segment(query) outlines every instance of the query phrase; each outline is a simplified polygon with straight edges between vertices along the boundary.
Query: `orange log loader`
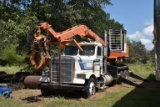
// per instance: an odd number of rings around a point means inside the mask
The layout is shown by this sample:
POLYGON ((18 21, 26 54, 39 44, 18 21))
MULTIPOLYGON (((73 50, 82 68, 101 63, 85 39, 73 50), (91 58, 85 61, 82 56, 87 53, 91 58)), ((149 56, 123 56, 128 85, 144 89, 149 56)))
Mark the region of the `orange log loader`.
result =
POLYGON ((56 32, 47 22, 43 22, 36 26, 37 30, 37 34, 33 36, 34 38, 32 46, 33 50, 30 56, 31 63, 34 67, 35 71, 41 71, 44 67, 48 66, 50 70, 42 71, 42 76, 36 78, 35 76, 29 76, 25 78, 24 83, 27 87, 36 85, 32 83, 38 83, 38 88, 40 88, 42 95, 50 95, 53 91, 60 90, 78 90, 83 92, 83 96, 87 98, 95 94, 97 89, 101 90, 105 89, 112 83, 120 79, 124 79, 128 81, 130 84, 138 86, 138 85, 126 79, 126 77, 131 76, 128 68, 125 64, 121 63, 123 60, 128 58, 128 48, 126 42, 126 30, 109 30, 109 38, 106 31, 104 35, 104 40, 95 33, 85 25, 78 25, 67 30, 62 32, 56 32), (54 56, 50 55, 51 46, 55 46, 56 44, 59 48, 59 55, 54 56), (36 63, 35 58, 37 52, 41 53, 41 59, 39 64, 36 63), (40 35, 40 31, 47 32, 48 37, 41 34, 40 35))

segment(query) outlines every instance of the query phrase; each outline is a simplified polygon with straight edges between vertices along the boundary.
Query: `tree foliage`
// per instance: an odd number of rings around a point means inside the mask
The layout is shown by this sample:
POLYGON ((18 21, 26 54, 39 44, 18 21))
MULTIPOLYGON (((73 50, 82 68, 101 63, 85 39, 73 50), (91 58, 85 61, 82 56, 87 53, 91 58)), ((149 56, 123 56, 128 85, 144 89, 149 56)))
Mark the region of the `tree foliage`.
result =
POLYGON ((24 60, 26 56, 27 55, 22 54, 24 55, 18 55, 16 52, 16 45, 10 45, 3 50, 2 51, 2 57, 3 55, 2 60, 7 61, 9 65, 12 65, 17 64, 21 65, 24 60))
MULTIPOLYGON (((33 27, 35 27, 37 21, 45 21, 51 24, 53 28, 57 31, 63 31, 78 24, 84 24, 94 31, 96 33, 102 37, 103 37, 104 30, 107 30, 111 28, 114 29, 118 29, 123 28, 123 25, 113 19, 110 19, 110 14, 105 12, 104 10, 104 6, 110 5, 112 4, 110 0, 0 0, 0 34, 1 38, 0 49, 0 59, 3 59, 4 52, 2 50, 3 50, 7 49, 5 52, 8 50, 9 54, 9 50, 8 47, 16 48, 16 53, 20 55, 23 55, 27 57, 26 54, 29 54, 30 50, 30 39, 33 35, 34 31, 33 27)), ((4 59, 9 60, 7 57, 4 59)), ((17 55, 13 55, 13 57, 16 56, 17 55)))
POLYGON ((144 64, 149 60, 150 56, 150 52, 146 50, 145 46, 140 42, 142 41, 132 41, 128 40, 129 52, 129 60, 130 62, 134 62, 138 61, 144 63, 144 64))

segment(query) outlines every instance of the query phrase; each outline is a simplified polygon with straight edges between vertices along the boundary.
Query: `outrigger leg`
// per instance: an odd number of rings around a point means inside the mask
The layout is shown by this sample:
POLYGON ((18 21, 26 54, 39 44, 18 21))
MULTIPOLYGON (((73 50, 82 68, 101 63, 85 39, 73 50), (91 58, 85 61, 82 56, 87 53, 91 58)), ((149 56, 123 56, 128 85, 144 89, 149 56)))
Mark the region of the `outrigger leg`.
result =
POLYGON ((137 75, 132 72, 130 72, 129 75, 130 77, 140 80, 147 82, 149 81, 137 75))
POLYGON ((110 75, 114 78, 116 78, 116 81, 121 83, 122 82, 133 86, 140 87, 144 87, 140 85, 135 83, 132 81, 126 78, 128 77, 132 77, 132 78, 147 82, 147 80, 137 75, 130 71, 129 70, 128 66, 124 64, 120 63, 122 64, 111 65, 107 65, 107 70, 110 75))
POLYGON ((143 88, 144 87, 140 85, 135 83, 134 82, 122 77, 123 76, 120 76, 117 81, 120 82, 122 82, 130 85, 135 86, 139 88, 143 88))

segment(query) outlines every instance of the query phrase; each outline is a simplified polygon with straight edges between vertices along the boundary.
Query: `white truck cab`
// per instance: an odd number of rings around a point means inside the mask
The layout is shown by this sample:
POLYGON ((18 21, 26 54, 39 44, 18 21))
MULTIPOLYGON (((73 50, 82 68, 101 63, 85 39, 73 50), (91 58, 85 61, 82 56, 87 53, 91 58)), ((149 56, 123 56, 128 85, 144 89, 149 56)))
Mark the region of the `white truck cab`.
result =
POLYGON ((78 44, 82 47, 83 51, 78 50, 78 48, 76 46, 72 45, 67 45, 65 48, 63 55, 54 57, 51 62, 50 66, 50 70, 49 74, 44 72, 40 80, 40 85, 42 93, 42 94, 46 94, 46 92, 48 92, 48 89, 53 89, 58 90, 62 89, 77 90, 81 90, 84 92, 84 96, 87 97, 91 96, 91 95, 95 94, 96 88, 105 88, 106 81, 110 82, 113 80, 111 76, 104 73, 103 68, 104 68, 103 63, 103 45, 95 41, 91 42, 81 42, 78 44))
POLYGON ((80 84, 85 84, 85 80, 90 78, 91 76, 95 76, 95 78, 101 77, 100 76, 103 72, 103 63, 102 65, 103 59, 103 47, 100 43, 94 42, 82 42, 78 44, 82 47, 83 51, 78 50, 76 46, 74 46, 70 45, 66 46, 64 53, 64 56, 69 56, 74 58, 75 60, 75 77, 73 81, 73 83, 80 84))

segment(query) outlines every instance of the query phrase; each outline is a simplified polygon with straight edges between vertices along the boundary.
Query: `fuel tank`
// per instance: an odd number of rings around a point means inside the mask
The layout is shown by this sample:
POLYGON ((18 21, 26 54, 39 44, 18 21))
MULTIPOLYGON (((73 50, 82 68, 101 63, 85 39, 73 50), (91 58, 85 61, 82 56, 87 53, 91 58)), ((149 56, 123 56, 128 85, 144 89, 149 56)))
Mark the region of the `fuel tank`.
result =
POLYGON ((40 76, 27 76, 24 80, 24 84, 25 88, 34 89, 38 89, 39 87, 38 88, 40 78, 42 77, 40 76))

